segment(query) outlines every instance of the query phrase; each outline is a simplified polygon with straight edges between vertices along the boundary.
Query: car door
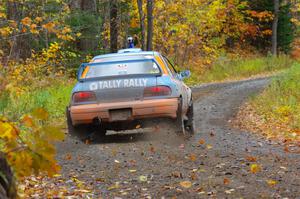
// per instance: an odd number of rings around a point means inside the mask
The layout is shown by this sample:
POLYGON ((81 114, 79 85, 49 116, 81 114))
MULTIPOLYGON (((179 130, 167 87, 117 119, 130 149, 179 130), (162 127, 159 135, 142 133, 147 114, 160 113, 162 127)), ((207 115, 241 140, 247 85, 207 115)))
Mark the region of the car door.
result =
POLYGON ((190 94, 189 90, 190 90, 188 86, 186 86, 182 79, 183 78, 180 78, 179 74, 176 70, 172 63, 169 61, 167 57, 163 56, 165 62, 174 80, 180 89, 181 94, 182 96, 183 110, 184 112, 187 111, 190 99, 189 92, 190 94))

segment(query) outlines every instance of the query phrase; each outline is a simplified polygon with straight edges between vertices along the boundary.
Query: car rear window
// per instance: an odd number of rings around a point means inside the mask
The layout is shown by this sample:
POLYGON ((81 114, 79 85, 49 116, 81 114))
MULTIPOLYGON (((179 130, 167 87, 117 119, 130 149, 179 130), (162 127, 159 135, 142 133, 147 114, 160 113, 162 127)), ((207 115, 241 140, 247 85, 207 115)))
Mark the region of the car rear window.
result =
POLYGON ((129 75, 140 75, 155 74, 159 74, 160 72, 159 66, 152 60, 140 60, 134 61, 130 60, 132 61, 117 62, 113 62, 94 64, 86 66, 86 67, 83 72, 81 77, 85 79, 104 77, 118 76, 129 75))

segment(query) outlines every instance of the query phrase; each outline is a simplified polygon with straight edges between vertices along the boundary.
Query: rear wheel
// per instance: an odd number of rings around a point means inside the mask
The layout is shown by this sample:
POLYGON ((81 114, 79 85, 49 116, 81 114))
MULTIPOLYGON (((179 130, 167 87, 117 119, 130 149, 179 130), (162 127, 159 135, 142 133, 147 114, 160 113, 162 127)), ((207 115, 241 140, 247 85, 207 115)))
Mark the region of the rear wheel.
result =
POLYGON ((100 125, 96 124, 98 125, 90 124, 92 125, 82 125, 74 126, 72 123, 70 112, 68 106, 66 109, 67 124, 67 128, 68 132, 71 136, 75 136, 81 138, 79 139, 83 139, 95 137, 102 137, 106 135, 106 129, 105 129, 100 125))
POLYGON ((191 102, 188 109, 187 114, 187 120, 185 120, 185 127, 186 131, 190 134, 188 135, 193 135, 195 132, 194 115, 194 111, 193 102, 191 102))
POLYGON ((184 135, 186 134, 185 129, 184 122, 184 118, 182 112, 182 99, 180 98, 178 103, 177 118, 176 117, 174 128, 175 126, 175 132, 179 135, 184 135))
POLYGON ((182 99, 180 99, 178 105, 177 116, 174 127, 175 127, 175 132, 179 135, 183 135, 186 137, 191 137, 194 133, 195 128, 194 128, 193 109, 193 104, 191 103, 189 107, 186 115, 183 115, 182 106, 182 99))

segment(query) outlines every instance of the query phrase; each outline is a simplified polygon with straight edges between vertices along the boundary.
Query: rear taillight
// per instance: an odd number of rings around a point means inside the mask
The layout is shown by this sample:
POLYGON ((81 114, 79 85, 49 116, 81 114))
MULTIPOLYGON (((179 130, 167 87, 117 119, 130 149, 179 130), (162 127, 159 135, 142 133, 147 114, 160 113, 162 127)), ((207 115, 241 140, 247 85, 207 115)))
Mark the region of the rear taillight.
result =
POLYGON ((172 91, 170 87, 166 86, 156 86, 154 87, 148 87, 144 89, 144 97, 148 97, 161 96, 167 96, 172 94, 172 91))
POLYGON ((74 93, 73 96, 73 102, 78 103, 85 102, 96 101, 96 96, 94 92, 76 92, 78 93, 74 93))

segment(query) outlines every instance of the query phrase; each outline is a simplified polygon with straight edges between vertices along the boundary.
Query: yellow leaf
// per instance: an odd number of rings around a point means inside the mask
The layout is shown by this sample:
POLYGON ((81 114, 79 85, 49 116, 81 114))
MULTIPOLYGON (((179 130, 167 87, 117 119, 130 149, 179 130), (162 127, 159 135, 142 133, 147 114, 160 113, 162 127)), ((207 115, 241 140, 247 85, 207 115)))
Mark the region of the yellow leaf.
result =
POLYGON ((193 184, 189 181, 183 181, 181 182, 180 183, 180 184, 182 187, 187 189, 191 187, 192 185, 193 184))
POLYGON ((140 176, 139 177, 139 181, 144 182, 148 181, 147 180, 147 176, 142 176, 144 175, 140 176))
POLYGON ((207 147, 207 149, 212 149, 213 147, 212 146, 208 144, 207 147))
POLYGON ((6 18, 6 14, 2 12, 0 12, 0 18, 6 18))
POLYGON ((259 165, 255 164, 251 164, 250 167, 250 172, 254 174, 260 171, 261 171, 261 167, 259 165))
POLYGON ((268 185, 273 187, 274 186, 278 183, 277 181, 273 180, 267 180, 267 183, 268 185))
POLYGON ((43 18, 41 17, 36 17, 35 20, 37 22, 42 22, 43 20, 43 18))
POLYGON ((26 17, 22 19, 21 22, 23 25, 30 26, 32 22, 32 20, 28 17, 26 17))
POLYGON ((0 121, 0 138, 2 139, 6 139, 11 140, 16 138, 17 134, 17 133, 13 126, 10 124, 9 123, 0 121))

